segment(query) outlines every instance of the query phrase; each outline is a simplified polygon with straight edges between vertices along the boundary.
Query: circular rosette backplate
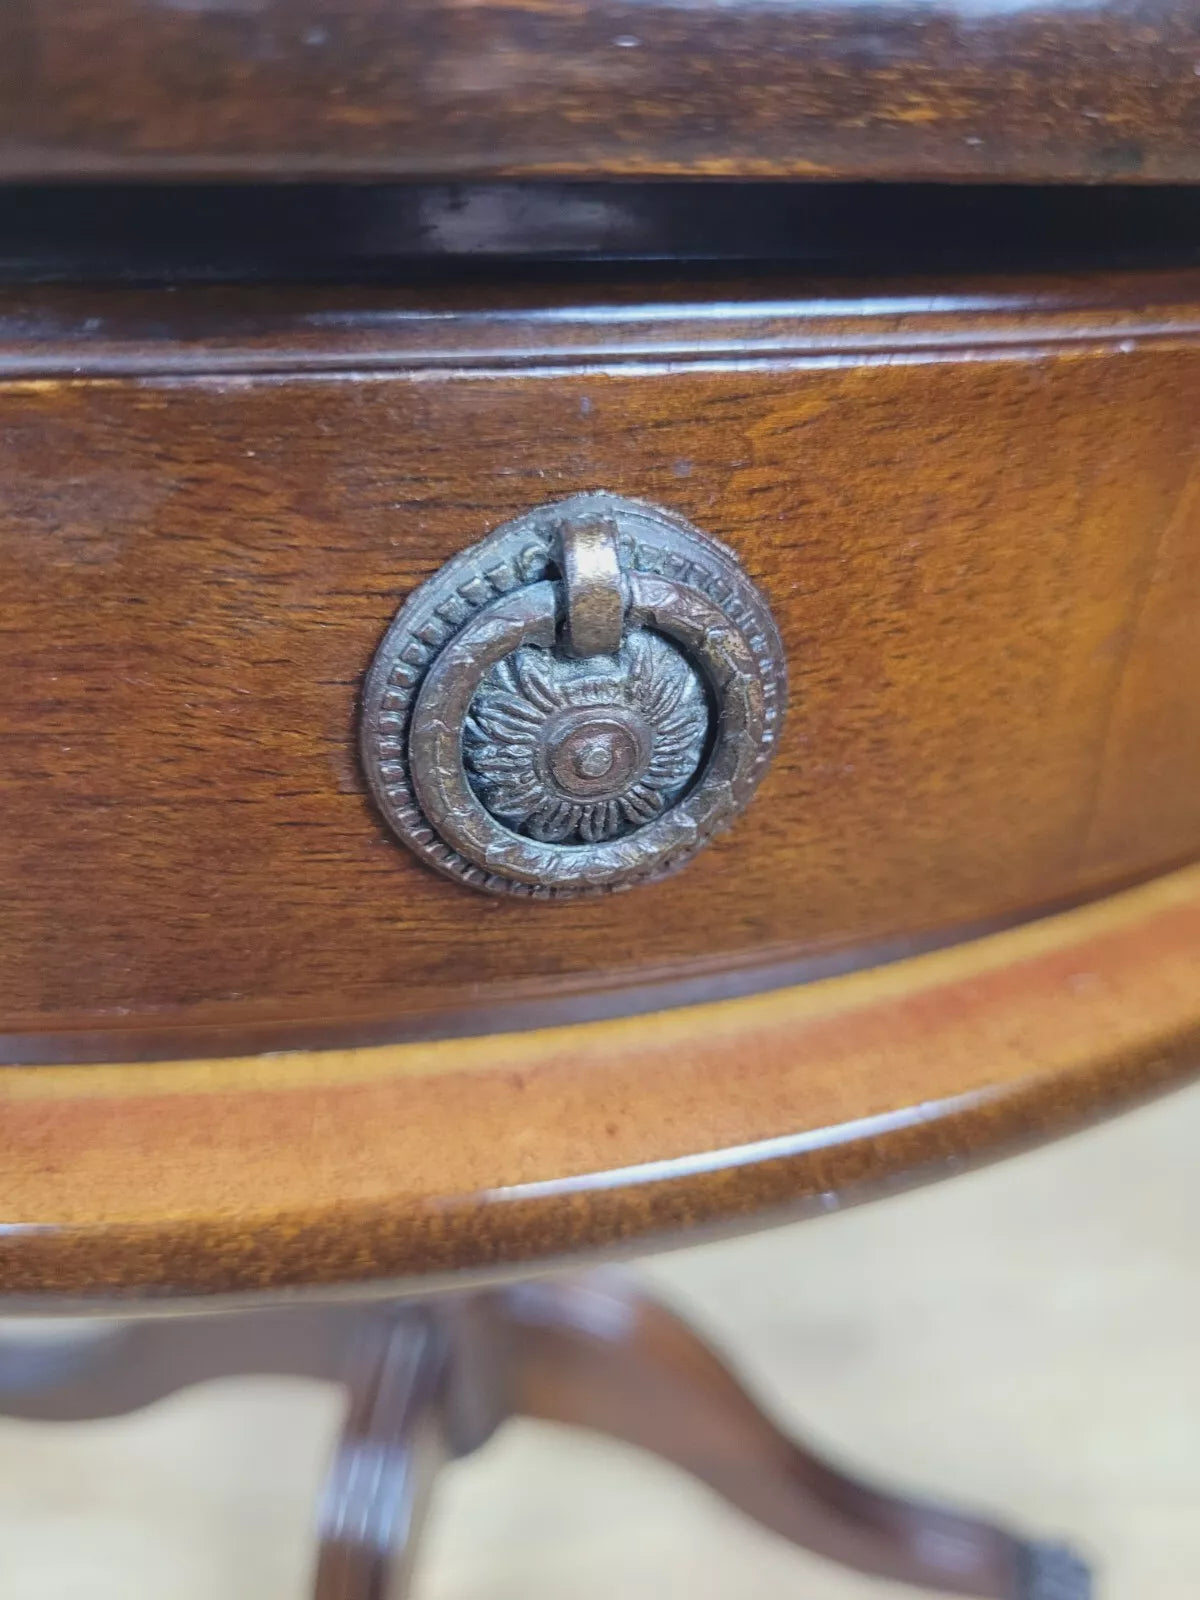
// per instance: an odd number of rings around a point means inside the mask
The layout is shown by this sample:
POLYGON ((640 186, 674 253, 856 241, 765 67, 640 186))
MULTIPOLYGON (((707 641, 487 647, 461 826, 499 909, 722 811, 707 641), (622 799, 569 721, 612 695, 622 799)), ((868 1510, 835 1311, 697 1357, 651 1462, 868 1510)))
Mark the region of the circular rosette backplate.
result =
POLYGON ((605 492, 535 508, 456 557, 408 599, 379 648, 364 689, 361 734, 364 769, 380 810, 394 832, 425 861, 448 876, 488 892, 547 898, 628 887, 675 870, 747 804, 776 745, 787 686, 782 648, 767 606, 730 551, 669 512, 605 492))

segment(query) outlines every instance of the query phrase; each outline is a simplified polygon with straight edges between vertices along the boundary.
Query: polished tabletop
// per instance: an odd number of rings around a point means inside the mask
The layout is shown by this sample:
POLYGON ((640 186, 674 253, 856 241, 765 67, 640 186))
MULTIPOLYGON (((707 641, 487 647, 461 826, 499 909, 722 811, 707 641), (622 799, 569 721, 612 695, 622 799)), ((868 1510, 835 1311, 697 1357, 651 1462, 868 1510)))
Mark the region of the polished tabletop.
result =
POLYGON ((8 1068, 0 1077, 5 1156, 0 1183, 0 1279, 10 1295, 42 1292, 74 1299, 349 1286, 412 1290, 558 1262, 585 1250, 634 1251, 722 1226, 743 1226, 831 1209, 1055 1136, 1187 1079, 1200 1056, 1200 869, 1191 868, 1095 904, 921 957, 766 995, 572 1027, 376 1048, 184 1062, 8 1068))

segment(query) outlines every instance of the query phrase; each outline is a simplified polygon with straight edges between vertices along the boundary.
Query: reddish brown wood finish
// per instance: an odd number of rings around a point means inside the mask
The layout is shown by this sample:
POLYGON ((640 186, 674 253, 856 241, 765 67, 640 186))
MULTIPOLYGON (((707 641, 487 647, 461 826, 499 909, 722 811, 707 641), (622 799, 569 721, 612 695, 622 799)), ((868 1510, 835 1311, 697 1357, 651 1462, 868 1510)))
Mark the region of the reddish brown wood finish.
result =
POLYGON ((1195 465, 1200 436, 1200 274, 1119 279, 982 282, 855 294, 770 280, 700 304, 679 290, 516 290, 488 310, 464 293, 21 293, 0 300, 0 897, 0 1021, 12 1060, 239 1050, 294 1041, 412 1036, 561 1019, 789 981, 823 960, 863 960, 1099 893, 1196 855, 1200 843, 1200 601, 1188 575, 1197 552, 1195 465), (428 873, 387 835, 367 800, 354 754, 357 686, 402 597, 453 553, 529 505, 596 486, 662 502, 736 548, 775 609, 789 655, 793 696, 778 759, 748 815, 674 880, 624 896, 552 905, 490 902, 428 873))
MULTIPOLYGON (((783 1538, 852 1570, 916 1586, 923 1591, 998 1600, 1029 1600, 1039 1594, 1030 1581, 1034 1563, 1049 1556, 1047 1547, 1031 1548, 1003 1529, 943 1506, 908 1499, 858 1480, 785 1435, 757 1406, 730 1369, 684 1323, 613 1275, 595 1274, 574 1280, 524 1284, 481 1301, 508 1360, 509 1406, 518 1413, 595 1430, 667 1459, 783 1538)), ((1062 1551, 1056 1564, 1071 1574, 1074 1586, 1063 1585, 1063 1600, 1086 1600, 1082 1569, 1062 1551)))
POLYGON ((1200 1057, 1200 869, 1192 869, 1107 902, 915 960, 756 998, 577 1027, 366 1050, 141 1065, 11 1068, 0 1075, 0 1291, 67 1295, 94 1303, 114 1296, 263 1290, 295 1285, 371 1284, 521 1269, 596 1247, 632 1249, 703 1227, 814 1212, 1062 1132, 1190 1076, 1200 1057))
POLYGON ((472 5, 404 0, 267 0, 163 5, 159 0, 10 0, 0 11, 0 174, 6 178, 112 174, 172 176, 321 175, 477 176, 701 174, 729 176, 1196 180, 1200 175, 1200 102, 1194 68, 1200 56, 1200 19, 1191 0, 1051 0, 1016 6, 993 0, 862 4, 847 0, 779 0, 771 5, 673 4, 665 0, 477 0, 472 5))
POLYGON ((314 1600, 398 1600, 407 1595, 432 1481, 448 1454, 464 1455, 482 1446, 507 1419, 518 1414, 599 1431, 666 1458, 786 1540, 857 1570, 979 1600, 1031 1600, 1033 1574, 1053 1566, 1075 1579, 1061 1600, 1085 1600, 1084 1570, 1061 1549, 1025 1543, 1000 1527, 862 1483, 780 1432, 717 1356, 683 1323, 611 1271, 396 1306, 299 1308, 87 1325, 49 1350, 36 1338, 24 1346, 11 1331, 0 1354, 0 1412, 27 1418, 62 1420, 116 1415, 198 1382, 240 1374, 287 1373, 338 1382, 349 1392, 346 1422, 323 1496, 314 1600))

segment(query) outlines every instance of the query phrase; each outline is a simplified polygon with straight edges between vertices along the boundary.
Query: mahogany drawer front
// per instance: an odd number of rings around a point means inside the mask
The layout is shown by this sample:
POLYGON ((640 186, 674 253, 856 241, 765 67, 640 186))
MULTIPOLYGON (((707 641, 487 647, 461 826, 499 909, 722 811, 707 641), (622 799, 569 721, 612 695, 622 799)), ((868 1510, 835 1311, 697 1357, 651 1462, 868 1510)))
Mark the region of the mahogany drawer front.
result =
POLYGON ((764 984, 1021 917, 1148 876, 1194 856, 1200 843, 1200 546, 1195 465, 1200 437, 1200 275, 809 291, 803 288, 525 290, 518 295, 243 291, 23 293, 0 301, 0 896, 0 1018, 10 1060, 221 1051, 306 1039, 405 1037, 580 1016, 764 984), (429 872, 388 834, 369 800, 356 755, 357 702, 365 670, 400 601, 454 554, 530 506, 595 488, 656 502, 733 547, 772 606, 786 649, 792 690, 778 755, 750 809, 676 877, 626 894, 544 904, 486 900, 429 872))

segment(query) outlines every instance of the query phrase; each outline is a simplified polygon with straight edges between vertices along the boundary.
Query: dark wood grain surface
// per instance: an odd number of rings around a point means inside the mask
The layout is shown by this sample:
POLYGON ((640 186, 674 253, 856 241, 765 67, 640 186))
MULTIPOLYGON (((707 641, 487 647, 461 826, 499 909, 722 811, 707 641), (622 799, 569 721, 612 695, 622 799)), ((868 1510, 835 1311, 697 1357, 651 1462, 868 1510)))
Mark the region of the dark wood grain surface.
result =
POLYGON ((399 0, 269 0, 167 4, 159 0, 10 0, 0 11, 0 176, 393 176, 416 177, 679 175, 939 179, 1195 181, 1200 175, 1200 16, 1191 0, 1049 0, 1028 7, 995 0, 950 0, 944 4, 792 0, 767 5, 673 4, 663 0, 482 0, 470 5, 399 0))
POLYGON ((1196 589, 1196 453, 1200 438, 1200 276, 970 282, 832 293, 828 286, 748 282, 701 302, 677 290, 514 290, 488 308, 467 292, 12 292, 0 304, 0 888, 0 1019, 11 1060, 236 1050, 274 1044, 451 1033, 596 1015, 780 983, 1043 911, 1161 871, 1200 849, 1200 617, 1196 589), (677 878, 623 896, 546 905, 493 902, 431 875, 395 843, 372 810, 354 757, 357 688, 383 630, 405 594, 455 552, 529 505, 598 486, 663 503, 736 548, 775 609, 789 655, 793 699, 778 758, 750 812, 677 878))

